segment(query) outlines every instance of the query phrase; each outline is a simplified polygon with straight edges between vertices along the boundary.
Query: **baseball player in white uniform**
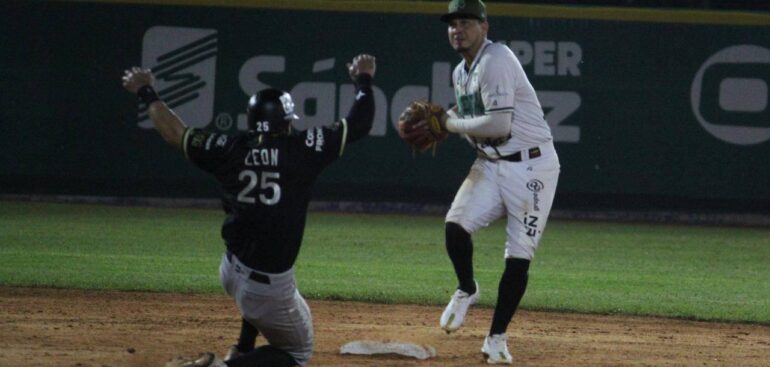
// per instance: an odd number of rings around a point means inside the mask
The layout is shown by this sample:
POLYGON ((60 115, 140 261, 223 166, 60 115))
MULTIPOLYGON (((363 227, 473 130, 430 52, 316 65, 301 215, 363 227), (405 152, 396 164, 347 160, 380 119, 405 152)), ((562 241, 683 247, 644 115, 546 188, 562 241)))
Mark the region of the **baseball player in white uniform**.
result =
POLYGON ((452 74, 457 104, 449 113, 446 126, 449 131, 463 135, 474 148, 478 157, 457 193, 446 218, 446 247, 460 284, 440 318, 440 325, 448 333, 457 330, 462 324, 469 307, 479 299, 480 292, 473 275, 471 234, 501 217, 506 217, 505 269, 499 284, 497 302, 490 330, 481 349, 490 364, 512 364, 512 358, 507 347, 506 330, 526 289, 529 266, 544 230, 555 194, 560 167, 549 126, 544 119, 542 107, 520 63, 507 46, 489 41, 487 35, 489 27, 484 3, 479 0, 452 0, 449 4, 449 12, 440 18, 448 25, 449 43, 463 58, 452 74))

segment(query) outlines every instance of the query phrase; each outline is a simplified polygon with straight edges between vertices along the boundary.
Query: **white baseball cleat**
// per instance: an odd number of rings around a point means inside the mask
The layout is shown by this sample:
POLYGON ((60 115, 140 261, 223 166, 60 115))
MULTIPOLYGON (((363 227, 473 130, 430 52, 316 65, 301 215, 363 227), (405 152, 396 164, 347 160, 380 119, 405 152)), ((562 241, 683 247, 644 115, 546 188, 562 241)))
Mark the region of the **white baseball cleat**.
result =
POLYGON ((453 295, 449 303, 442 314, 440 321, 440 325, 448 334, 459 329, 463 322, 470 306, 478 301, 480 293, 478 283, 476 283, 476 292, 470 295, 464 291, 457 289, 453 295))
POLYGON ((507 348, 507 338, 506 334, 495 334, 486 337, 483 344, 481 351, 484 355, 488 364, 512 364, 512 357, 507 348))
POLYGON ((226 367, 226 364, 212 353, 207 352, 201 354, 195 359, 188 358, 182 357, 176 357, 171 360, 165 364, 165 367, 226 367))

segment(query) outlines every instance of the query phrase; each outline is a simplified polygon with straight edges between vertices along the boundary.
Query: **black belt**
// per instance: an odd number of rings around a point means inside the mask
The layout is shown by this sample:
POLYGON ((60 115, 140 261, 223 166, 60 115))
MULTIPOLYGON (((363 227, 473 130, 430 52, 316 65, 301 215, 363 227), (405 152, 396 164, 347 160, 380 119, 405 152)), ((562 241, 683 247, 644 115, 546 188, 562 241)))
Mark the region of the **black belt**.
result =
MULTIPOLYGON (((249 279, 259 283, 270 285, 271 283, 269 276, 253 271, 250 271, 249 275, 249 279)), ((234 256, 232 252, 226 250, 226 254, 228 261, 232 263, 232 260, 234 256)))
MULTIPOLYGON (((522 162, 522 157, 521 150, 517 152, 507 156, 503 156, 498 159, 514 162, 522 162)), ((542 155, 541 151, 538 146, 533 148, 528 149, 528 155, 529 159, 533 159, 541 156, 542 155)))

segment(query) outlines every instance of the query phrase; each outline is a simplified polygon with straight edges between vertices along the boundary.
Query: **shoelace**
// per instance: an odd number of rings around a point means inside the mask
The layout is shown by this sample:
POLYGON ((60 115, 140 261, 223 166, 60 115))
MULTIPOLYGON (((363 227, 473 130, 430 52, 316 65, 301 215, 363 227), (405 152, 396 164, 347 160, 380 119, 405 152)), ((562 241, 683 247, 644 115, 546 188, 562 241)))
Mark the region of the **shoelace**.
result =
POLYGON ((463 291, 459 290, 458 289, 455 293, 455 297, 459 299, 469 298, 470 296, 471 295, 463 291))

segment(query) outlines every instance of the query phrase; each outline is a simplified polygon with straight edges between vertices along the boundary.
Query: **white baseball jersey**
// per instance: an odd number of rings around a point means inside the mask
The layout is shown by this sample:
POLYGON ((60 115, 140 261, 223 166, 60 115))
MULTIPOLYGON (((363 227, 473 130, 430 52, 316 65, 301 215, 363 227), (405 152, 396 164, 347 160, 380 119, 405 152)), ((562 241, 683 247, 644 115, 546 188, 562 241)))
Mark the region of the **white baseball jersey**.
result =
POLYGON ((535 92, 517 58, 507 46, 487 40, 481 48, 467 71, 465 59, 453 71, 453 81, 459 117, 464 118, 478 117, 483 115, 504 112, 512 112, 512 126, 510 135, 498 138, 478 138, 466 135, 467 140, 476 147, 480 154, 493 159, 543 144, 552 140, 550 129, 543 116, 543 111, 535 92))

